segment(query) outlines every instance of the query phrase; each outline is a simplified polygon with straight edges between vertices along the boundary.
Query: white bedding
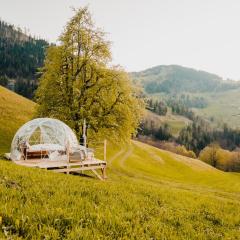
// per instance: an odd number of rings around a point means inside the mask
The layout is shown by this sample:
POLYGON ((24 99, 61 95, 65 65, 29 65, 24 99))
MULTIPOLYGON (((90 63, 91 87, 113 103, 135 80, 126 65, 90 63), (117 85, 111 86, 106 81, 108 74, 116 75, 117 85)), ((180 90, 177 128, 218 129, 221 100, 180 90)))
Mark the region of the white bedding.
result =
POLYGON ((37 145, 33 145, 29 147, 28 152, 41 151, 65 151, 66 149, 62 146, 58 144, 35 144, 37 145))

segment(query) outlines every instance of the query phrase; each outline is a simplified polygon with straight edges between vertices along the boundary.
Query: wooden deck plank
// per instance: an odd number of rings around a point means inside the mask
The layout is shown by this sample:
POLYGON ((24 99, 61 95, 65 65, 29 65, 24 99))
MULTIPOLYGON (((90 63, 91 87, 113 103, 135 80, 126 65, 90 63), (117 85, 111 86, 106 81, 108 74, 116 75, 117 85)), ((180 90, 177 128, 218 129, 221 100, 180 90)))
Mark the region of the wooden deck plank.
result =
POLYGON ((82 161, 84 162, 68 163, 64 162, 64 163, 61 162, 57 163, 59 162, 51 163, 49 164, 48 162, 42 163, 41 163, 37 166, 40 168, 49 168, 60 167, 64 167, 85 166, 91 165, 92 166, 106 165, 106 162, 98 161, 82 161))
MULTIPOLYGON (((97 177, 98 178, 102 180, 106 179, 106 175, 105 170, 106 170, 107 162, 105 161, 94 158, 93 160, 86 160, 82 161, 76 160, 69 162, 65 160, 53 161, 49 160, 37 159, 26 160, 12 161, 15 163, 19 165, 34 168, 48 169, 49 170, 60 173, 67 173, 67 174, 75 172, 80 172, 88 170, 92 171, 97 177), (99 174, 96 170, 100 169, 102 174, 99 174)), ((5 154, 5 157, 10 159, 10 154, 5 154)))
POLYGON ((78 166, 85 166, 90 165, 92 166, 97 165, 95 166, 102 165, 106 165, 106 162, 98 159, 93 159, 95 160, 78 161, 70 162, 70 163, 66 161, 58 161, 40 160, 26 160, 14 161, 16 164, 29 167, 47 168, 64 167, 71 166, 69 167, 78 166))
POLYGON ((95 169, 91 169, 91 170, 100 180, 104 180, 102 176, 99 174, 98 173, 95 169))
POLYGON ((52 171, 61 173, 68 172, 77 172, 86 170, 101 169, 106 167, 104 166, 90 166, 88 167, 71 168, 67 168, 57 169, 53 169, 52 171))

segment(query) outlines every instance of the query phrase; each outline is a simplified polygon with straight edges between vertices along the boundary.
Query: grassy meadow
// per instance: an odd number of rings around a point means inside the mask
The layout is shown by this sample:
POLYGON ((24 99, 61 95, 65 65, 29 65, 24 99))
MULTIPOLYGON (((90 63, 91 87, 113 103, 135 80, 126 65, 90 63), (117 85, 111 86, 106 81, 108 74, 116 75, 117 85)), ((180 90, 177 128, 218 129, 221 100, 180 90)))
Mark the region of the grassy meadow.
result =
POLYGON ((172 135, 176 137, 180 134, 179 133, 181 130, 183 128, 191 122, 192 121, 183 116, 177 115, 172 114, 169 109, 168 112, 165 116, 161 116, 155 113, 148 110, 146 110, 146 112, 144 116, 144 119, 149 121, 149 122, 153 121, 156 128, 158 128, 162 125, 166 123, 169 125, 171 132, 172 135))
MULTIPOLYGON (((208 105, 206 108, 196 108, 192 109, 196 112, 196 114, 201 116, 207 119, 213 118, 215 122, 214 125, 221 123, 226 123, 232 127, 240 128, 240 94, 239 89, 232 89, 234 90, 220 91, 214 92, 196 93, 192 93, 186 92, 187 95, 194 97, 203 97, 207 101, 208 105)), ((159 93, 149 95, 154 99, 157 100, 166 98, 166 94, 159 93)), ((181 129, 187 122, 180 118, 178 118, 182 116, 173 115, 182 122, 178 129, 181 129)), ((168 119, 167 120, 168 123, 168 119)))
POLYGON ((229 126, 240 128, 240 94, 239 89, 235 89, 237 90, 231 90, 224 92, 214 92, 210 94, 204 94, 200 95, 203 96, 208 102, 209 103, 207 107, 203 109, 195 109, 196 113, 200 115, 209 118, 213 116, 214 116, 214 119, 220 122, 229 124, 229 126))
POLYGON ((11 142, 12 138, 19 127, 33 117, 34 110, 35 104, 31 101, 25 98, 18 95, 7 89, 0 86, 0 153, 4 152, 9 151, 9 143, 11 142))
MULTIPOLYGON (((0 239, 153 239, 240 239, 240 174, 224 173, 209 166, 198 160, 184 157, 143 144, 132 140, 128 145, 120 147, 109 145, 107 157, 108 165, 108 180, 100 181, 90 175, 86 176, 67 175, 50 172, 45 170, 33 169, 18 166, 11 162, 0 160, 0 239)), ((0 101, 7 101, 5 106, 0 102, 0 108, 3 113, 8 102, 11 112, 11 117, 5 112, 1 121, 7 123, 6 131, 3 125, 0 129, 1 142, 3 146, 0 150, 1 154, 9 148, 14 131, 25 121, 31 118, 33 114, 34 104, 7 91, 2 88, 0 94, 0 101), (18 106, 24 107, 22 111, 18 106)))
MULTIPOLYGON (((213 119, 212 126, 218 126, 220 122, 220 124, 226 123, 233 128, 240 128, 240 94, 239 89, 232 89, 234 90, 220 91, 215 92, 195 93, 191 93, 187 92, 184 94, 194 97, 202 97, 208 102, 208 106, 204 108, 193 108, 193 111, 198 115, 204 118, 209 120, 213 119)), ((170 113, 168 113, 167 116, 160 116, 160 121, 165 119, 165 122, 169 123, 169 124, 173 130, 173 135, 177 136, 180 130, 189 123, 188 119, 178 115, 173 115, 170 113)), ((160 93, 150 94, 151 98, 157 100, 166 98, 166 94, 160 93)))

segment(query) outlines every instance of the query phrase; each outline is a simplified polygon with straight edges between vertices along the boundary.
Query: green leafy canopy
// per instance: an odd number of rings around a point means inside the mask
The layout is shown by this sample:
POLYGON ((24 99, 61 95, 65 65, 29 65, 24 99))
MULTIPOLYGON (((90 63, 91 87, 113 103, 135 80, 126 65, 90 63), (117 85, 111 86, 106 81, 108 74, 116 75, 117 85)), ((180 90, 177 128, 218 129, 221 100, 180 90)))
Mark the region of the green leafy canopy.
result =
POLYGON ((119 142, 128 140, 132 134, 134 134, 139 123, 143 107, 143 103, 138 97, 138 93, 131 84, 127 74, 120 67, 110 66, 111 57, 110 44, 105 38, 105 33, 94 26, 91 16, 87 7, 74 10, 75 14, 67 24, 65 29, 59 39, 61 43, 57 46, 53 46, 49 47, 44 65, 39 87, 36 94, 36 99, 39 104, 38 115, 58 118, 64 121, 74 129, 79 138, 82 132, 83 119, 86 119, 89 126, 89 130, 88 134, 90 138, 102 138, 104 137, 116 140, 119 142))

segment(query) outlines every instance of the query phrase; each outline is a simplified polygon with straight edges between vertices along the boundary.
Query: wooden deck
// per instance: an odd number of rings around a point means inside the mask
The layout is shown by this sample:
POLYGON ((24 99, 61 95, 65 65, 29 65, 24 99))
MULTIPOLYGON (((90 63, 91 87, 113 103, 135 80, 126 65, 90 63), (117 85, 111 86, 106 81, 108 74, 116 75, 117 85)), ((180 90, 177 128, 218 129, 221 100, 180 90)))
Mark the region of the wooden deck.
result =
MULTIPOLYGON (((26 160, 12 161, 15 163, 19 165, 28 167, 45 169, 61 173, 81 173, 84 171, 89 170, 93 172, 100 180, 102 180, 106 179, 106 165, 107 165, 106 161, 103 161, 95 158, 91 160, 86 160, 82 161, 78 160, 71 160, 70 162, 62 160, 57 161, 36 159, 26 160), (97 170, 101 170, 100 174, 99 172, 98 174, 97 170)), ((6 152, 5 157, 10 160, 10 154, 6 152)))

